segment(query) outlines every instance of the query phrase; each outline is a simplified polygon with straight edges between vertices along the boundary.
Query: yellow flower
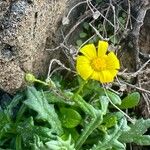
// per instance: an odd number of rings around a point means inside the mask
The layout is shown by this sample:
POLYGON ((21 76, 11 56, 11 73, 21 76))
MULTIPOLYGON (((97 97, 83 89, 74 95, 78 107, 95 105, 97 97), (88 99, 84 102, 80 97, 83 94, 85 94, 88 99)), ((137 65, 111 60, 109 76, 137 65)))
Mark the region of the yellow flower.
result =
POLYGON ((98 47, 97 51, 94 45, 95 44, 88 44, 84 46, 80 49, 80 52, 84 55, 78 56, 77 57, 77 61, 76 68, 77 72, 84 80, 91 79, 97 80, 101 82, 101 83, 105 83, 112 82, 117 74, 118 73, 118 69, 120 69, 120 64, 118 59, 114 53, 115 52, 111 52, 107 54, 106 54, 108 47, 108 43, 104 41, 99 41, 98 46, 98 47))

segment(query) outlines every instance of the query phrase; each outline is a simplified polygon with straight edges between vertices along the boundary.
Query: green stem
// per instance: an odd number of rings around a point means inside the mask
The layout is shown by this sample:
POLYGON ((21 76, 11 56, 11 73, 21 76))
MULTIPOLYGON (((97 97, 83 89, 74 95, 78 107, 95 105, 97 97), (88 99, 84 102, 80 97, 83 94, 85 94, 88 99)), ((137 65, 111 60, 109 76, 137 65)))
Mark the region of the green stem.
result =
POLYGON ((76 93, 73 95, 71 99, 80 107, 83 111, 91 116, 93 113, 92 109, 93 110, 94 109, 93 106, 92 106, 86 102, 85 102, 83 98, 79 95, 81 91, 82 91, 84 87, 87 82, 86 79, 80 86, 76 93))
POLYGON ((21 138, 18 134, 16 138, 16 139, 15 143, 16 141, 16 150, 22 150, 21 142, 21 138))
POLYGON ((75 146, 76 150, 79 150, 83 144, 89 136, 93 131, 94 130, 100 125, 103 119, 103 118, 102 114, 100 110, 96 110, 93 106, 89 104, 85 101, 84 100, 79 94, 83 89, 83 88, 87 82, 88 81, 84 81, 83 83, 78 90, 73 96, 72 99, 84 112, 90 116, 91 116, 92 119, 90 123, 86 125, 86 126, 78 140, 75 146))
POLYGON ((75 94, 76 96, 76 94, 80 94, 80 93, 83 89, 84 87, 88 82, 86 79, 80 86, 78 90, 75 94))
POLYGON ((42 84, 46 86, 49 86, 49 84, 43 81, 36 79, 34 81, 42 84))
POLYGON ((74 95, 72 99, 84 112, 92 117, 95 116, 95 115, 93 111, 94 110, 96 109, 91 105, 89 104, 85 101, 84 100, 80 95, 76 94, 77 95, 74 95))
POLYGON ((96 110, 97 112, 95 114, 96 118, 95 116, 90 123, 86 125, 86 127, 83 131, 75 146, 76 150, 79 150, 83 144, 89 136, 93 131, 94 130, 100 125, 103 119, 100 111, 96 110))

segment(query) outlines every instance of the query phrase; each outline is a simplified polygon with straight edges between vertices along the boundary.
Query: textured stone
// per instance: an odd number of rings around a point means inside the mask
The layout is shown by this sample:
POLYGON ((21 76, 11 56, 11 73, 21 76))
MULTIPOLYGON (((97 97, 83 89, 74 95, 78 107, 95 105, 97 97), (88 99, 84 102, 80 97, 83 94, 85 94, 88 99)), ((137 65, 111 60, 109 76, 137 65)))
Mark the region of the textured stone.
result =
MULTIPOLYGON (((141 27, 140 34, 139 47, 140 45, 140 51, 142 54, 141 58, 142 64, 149 60, 150 58, 150 32, 149 33, 150 29, 150 19, 149 21, 150 15, 150 10, 148 10, 145 17, 143 26, 141 27)), ((141 82, 141 87, 148 90, 150 89, 150 64, 146 64, 148 65, 143 69, 143 73, 139 76, 140 84, 141 82)), ((150 98, 150 95, 149 96, 150 98)))
POLYGON ((58 1, 50 0, 1 0, 0 3, 0 88, 10 93, 14 92, 22 86, 24 82, 24 76, 25 72, 31 72, 37 75, 42 75, 46 73, 49 63, 50 59, 54 57, 54 56, 59 54, 50 53, 45 50, 45 45, 54 45, 53 41, 55 33, 58 28, 58 23, 61 19, 63 15, 67 10, 68 6, 71 1, 65 0, 56 0, 58 1))

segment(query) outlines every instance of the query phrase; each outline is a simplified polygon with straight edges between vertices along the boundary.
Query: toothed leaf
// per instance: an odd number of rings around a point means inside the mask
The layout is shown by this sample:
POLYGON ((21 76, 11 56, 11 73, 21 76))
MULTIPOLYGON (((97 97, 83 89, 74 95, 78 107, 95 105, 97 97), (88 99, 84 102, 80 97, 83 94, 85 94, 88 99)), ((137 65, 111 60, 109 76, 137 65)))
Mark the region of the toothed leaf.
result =
POLYGON ((134 123, 136 124, 131 124, 130 126, 130 130, 126 131, 123 132, 120 137, 119 140, 126 143, 130 143, 133 142, 140 145, 150 145, 150 135, 142 135, 145 134, 148 129, 149 127, 150 129, 150 119, 144 120, 145 119, 141 119, 139 120, 138 120, 134 123))
POLYGON ((119 137, 123 131, 124 130, 126 129, 127 123, 125 118, 122 118, 120 122, 119 121, 119 125, 116 124, 113 130, 105 134, 105 137, 104 135, 103 140, 99 141, 99 143, 97 145, 93 146, 92 150, 105 150, 114 148, 119 149, 125 150, 125 145, 123 144, 119 141, 118 140, 119 137))
POLYGON ((50 150, 75 150, 74 145, 75 144, 71 144, 71 136, 69 136, 69 139, 65 141, 58 137, 57 140, 53 140, 46 143, 45 143, 47 148, 50 150))
POLYGON ((59 134, 63 133, 62 132, 61 122, 60 121, 57 114, 56 113, 54 107, 54 105, 49 104, 46 99, 43 93, 44 92, 39 92, 33 87, 28 87, 27 92, 27 99, 24 103, 30 108, 37 112, 38 113, 37 118, 38 119, 45 121, 47 121, 51 126, 54 131, 55 132, 59 134))

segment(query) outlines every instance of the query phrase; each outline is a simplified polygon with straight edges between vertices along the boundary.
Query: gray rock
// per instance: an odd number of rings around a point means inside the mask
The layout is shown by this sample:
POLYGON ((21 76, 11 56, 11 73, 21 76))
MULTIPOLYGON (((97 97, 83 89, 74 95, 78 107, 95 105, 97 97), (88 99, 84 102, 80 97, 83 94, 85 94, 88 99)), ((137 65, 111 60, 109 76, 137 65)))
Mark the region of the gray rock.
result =
POLYGON ((0 88, 7 92, 12 93, 19 89, 24 85, 24 74, 27 72, 31 72, 38 76, 45 74, 48 68, 49 63, 50 59, 56 56, 60 53, 50 53, 45 50, 45 45, 53 46, 55 39, 55 34, 57 30, 59 25, 58 25, 62 17, 67 10, 68 7, 72 2, 68 0, 56 0, 58 1, 50 0, 1 0, 0 3, 0 88))

